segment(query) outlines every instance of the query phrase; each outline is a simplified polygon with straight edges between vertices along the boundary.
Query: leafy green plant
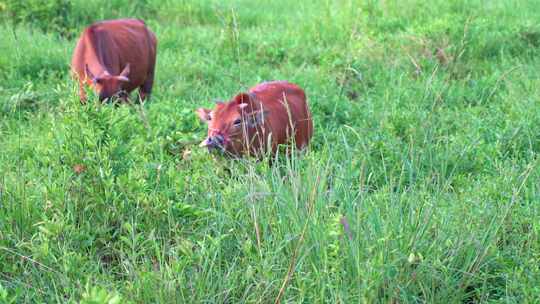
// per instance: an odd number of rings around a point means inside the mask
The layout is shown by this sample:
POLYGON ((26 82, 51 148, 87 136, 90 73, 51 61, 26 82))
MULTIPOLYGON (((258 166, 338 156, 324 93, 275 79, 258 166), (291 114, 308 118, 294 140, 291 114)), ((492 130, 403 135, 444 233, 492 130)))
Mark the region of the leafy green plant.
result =
POLYGON ((122 298, 115 294, 107 291, 98 287, 93 287, 88 289, 82 296, 81 304, 114 304, 125 303, 122 298))
POLYGON ((71 1, 65 0, 56 0, 52 1, 38 0, 20 1, 12 0, 8 0, 3 3, 4 12, 15 25, 21 23, 32 23, 44 31, 63 31, 70 25, 69 23, 68 14, 71 9, 71 1))

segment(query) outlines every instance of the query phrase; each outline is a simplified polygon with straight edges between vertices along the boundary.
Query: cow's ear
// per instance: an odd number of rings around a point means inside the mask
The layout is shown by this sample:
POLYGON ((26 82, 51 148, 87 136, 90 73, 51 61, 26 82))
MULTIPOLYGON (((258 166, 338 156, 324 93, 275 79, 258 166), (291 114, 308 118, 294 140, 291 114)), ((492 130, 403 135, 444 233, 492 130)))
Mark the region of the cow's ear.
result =
POLYGON ((97 82, 97 78, 95 76, 89 69, 88 64, 85 64, 85 71, 87 78, 91 80, 91 81, 95 83, 97 82))
POLYGON ((211 119, 211 114, 210 116, 211 110, 203 108, 198 108, 196 112, 197 115, 203 122, 208 123, 211 119))
POLYGON ((250 94, 246 93, 241 93, 237 95, 236 95, 234 99, 233 100, 236 104, 240 105, 241 104, 249 103, 251 99, 251 98, 250 94))
POLYGON ((130 63, 127 63, 123 70, 122 71, 119 75, 121 77, 123 77, 127 79, 127 78, 130 73, 130 63))

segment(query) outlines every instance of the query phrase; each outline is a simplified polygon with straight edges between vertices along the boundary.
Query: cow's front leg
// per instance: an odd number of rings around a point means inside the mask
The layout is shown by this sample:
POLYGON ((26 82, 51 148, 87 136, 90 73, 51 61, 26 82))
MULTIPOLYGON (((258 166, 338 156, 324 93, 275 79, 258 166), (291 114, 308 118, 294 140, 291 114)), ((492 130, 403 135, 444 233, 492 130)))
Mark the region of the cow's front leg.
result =
POLYGON ((81 81, 79 84, 79 96, 80 102, 83 106, 84 105, 87 103, 87 96, 84 84, 81 81))

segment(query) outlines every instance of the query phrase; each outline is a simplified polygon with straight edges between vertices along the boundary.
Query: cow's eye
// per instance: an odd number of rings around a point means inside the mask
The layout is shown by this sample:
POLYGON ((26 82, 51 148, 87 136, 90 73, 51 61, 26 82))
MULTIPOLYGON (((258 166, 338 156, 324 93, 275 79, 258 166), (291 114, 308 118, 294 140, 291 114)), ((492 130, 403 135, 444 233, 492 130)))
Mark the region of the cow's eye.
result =
POLYGON ((237 126, 241 124, 242 120, 241 122, 241 119, 236 119, 233 123, 233 125, 237 126))

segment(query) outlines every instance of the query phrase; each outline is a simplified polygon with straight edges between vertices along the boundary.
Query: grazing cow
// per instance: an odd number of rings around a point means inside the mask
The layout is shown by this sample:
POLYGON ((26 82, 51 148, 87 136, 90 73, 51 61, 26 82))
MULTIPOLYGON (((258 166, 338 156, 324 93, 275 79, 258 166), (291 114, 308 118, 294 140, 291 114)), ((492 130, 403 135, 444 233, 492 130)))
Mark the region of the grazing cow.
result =
POLYGON ((252 88, 246 93, 237 94, 230 102, 218 102, 213 110, 200 108, 196 111, 200 119, 208 124, 208 136, 199 146, 207 147, 209 151, 218 150, 237 156, 245 154, 260 156, 268 151, 275 153, 279 144, 288 144, 294 141, 296 148, 300 150, 307 146, 312 136, 313 126, 304 91, 296 85, 285 81, 275 81, 262 83, 252 88))
POLYGON ((130 92, 139 87, 139 97, 143 100, 150 95, 153 84, 156 56, 157 40, 155 34, 148 29, 142 20, 134 19, 119 19, 94 23, 85 29, 78 41, 72 57, 71 69, 75 77, 78 78, 80 99, 82 103, 86 103, 85 84, 93 88, 99 96, 100 102, 115 96, 125 100, 130 92))

